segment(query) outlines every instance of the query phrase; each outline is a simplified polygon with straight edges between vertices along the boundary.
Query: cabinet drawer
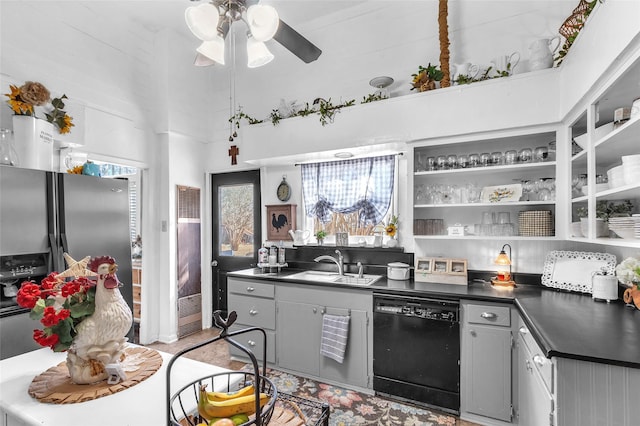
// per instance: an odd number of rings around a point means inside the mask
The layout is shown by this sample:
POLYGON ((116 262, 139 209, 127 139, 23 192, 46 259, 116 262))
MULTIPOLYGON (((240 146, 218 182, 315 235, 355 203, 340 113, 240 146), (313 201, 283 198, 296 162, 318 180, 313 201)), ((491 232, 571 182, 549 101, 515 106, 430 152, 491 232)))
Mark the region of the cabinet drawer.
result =
POLYGON ((240 296, 231 294, 228 301, 229 311, 236 311, 238 316, 237 323, 251 326, 255 326, 267 329, 275 329, 275 301, 272 299, 268 299, 257 297, 240 296))
POLYGON ((527 359, 523 362, 526 362, 536 370, 541 377, 545 385, 550 393, 553 393, 553 364, 551 360, 546 357, 534 339, 527 327, 521 324, 518 333, 521 340, 521 344, 524 344, 525 349, 524 353, 527 354, 527 359))
POLYGON ((490 325, 509 327, 511 325, 510 316, 510 308, 506 306, 484 305, 466 304, 466 317, 465 321, 468 323, 472 323, 490 325))
POLYGON ((228 294, 238 294, 269 298, 273 298, 275 293, 275 288, 273 284, 231 279, 228 279, 228 294))
MULTIPOLYGON (((253 353, 257 360, 263 361, 264 347, 265 343, 263 334, 256 330, 232 337, 233 340, 242 345, 253 353)), ((275 364, 275 347, 276 343, 275 338, 275 332, 270 330, 265 330, 266 336, 267 362, 271 364, 275 364)), ((239 357, 247 360, 250 357, 245 352, 232 345, 229 345, 229 351, 231 356, 239 357)), ((247 326, 234 324, 229 330, 232 332, 247 328, 247 326)))

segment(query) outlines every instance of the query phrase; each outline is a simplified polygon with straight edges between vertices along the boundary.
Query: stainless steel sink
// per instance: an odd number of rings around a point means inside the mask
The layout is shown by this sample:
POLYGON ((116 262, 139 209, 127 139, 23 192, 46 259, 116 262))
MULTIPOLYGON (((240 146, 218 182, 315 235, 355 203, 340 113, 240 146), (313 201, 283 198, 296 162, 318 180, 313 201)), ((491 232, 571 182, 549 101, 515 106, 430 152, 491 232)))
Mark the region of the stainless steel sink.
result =
POLYGON ((285 278, 295 279, 307 281, 326 282, 332 281, 341 276, 336 272, 317 271, 309 270, 290 275, 285 278))
POLYGON ((333 272, 319 271, 310 270, 293 274, 284 278, 294 279, 312 282, 327 282, 343 284, 367 286, 379 280, 383 276, 379 275, 363 275, 363 277, 358 277, 357 274, 345 274, 341 276, 337 273, 333 272))

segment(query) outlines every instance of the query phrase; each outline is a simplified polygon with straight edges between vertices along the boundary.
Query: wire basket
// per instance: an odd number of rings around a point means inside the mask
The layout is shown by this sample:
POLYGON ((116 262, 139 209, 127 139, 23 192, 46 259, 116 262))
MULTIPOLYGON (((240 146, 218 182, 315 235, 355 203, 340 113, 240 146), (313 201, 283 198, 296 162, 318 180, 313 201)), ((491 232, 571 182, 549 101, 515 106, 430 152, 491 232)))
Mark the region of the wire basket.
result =
MULTIPOLYGON (((257 390, 254 373, 236 371, 210 375, 194 381, 183 387, 171 397, 169 402, 170 412, 170 426, 195 426, 202 422, 209 424, 198 412, 197 406, 200 399, 199 391, 201 385, 207 385, 207 389, 222 392, 233 393, 248 385, 253 384, 257 390)), ((276 388, 269 378, 260 375, 260 392, 266 394, 270 397, 269 402, 257 410, 258 414, 243 425, 265 425, 269 424, 278 396, 276 388)))
POLYGON ((223 329, 219 336, 200 343, 180 351, 173 356, 167 365, 166 378, 167 410, 167 418, 169 426, 195 426, 201 423, 209 424, 207 420, 203 418, 198 409, 198 404, 200 400, 201 386, 207 385, 207 390, 219 392, 232 393, 250 384, 254 386, 253 413, 247 422, 241 425, 267 425, 271 419, 278 396, 277 390, 272 381, 265 377, 266 371, 267 347, 266 332, 262 329, 255 327, 229 332, 228 328, 236 321, 237 315, 235 311, 230 312, 227 320, 221 319, 221 311, 215 311, 213 314, 216 327, 223 329), (195 380, 184 386, 177 393, 171 394, 171 372, 175 361, 185 354, 199 348, 220 340, 224 340, 246 353, 251 360, 254 372, 232 371, 208 375, 195 380), (263 352, 263 370, 261 375, 257 360, 252 351, 233 340, 231 337, 254 331, 260 331, 264 339, 263 352), (265 394, 269 397, 268 402, 260 407, 260 393, 265 394))

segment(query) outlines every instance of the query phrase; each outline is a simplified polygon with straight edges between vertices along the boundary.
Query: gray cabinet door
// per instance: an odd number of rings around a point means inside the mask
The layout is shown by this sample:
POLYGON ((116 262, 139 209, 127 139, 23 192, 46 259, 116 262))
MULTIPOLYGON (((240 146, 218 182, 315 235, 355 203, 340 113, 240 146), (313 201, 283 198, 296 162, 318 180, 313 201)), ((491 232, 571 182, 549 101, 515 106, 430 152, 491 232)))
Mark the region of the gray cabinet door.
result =
POLYGON ((511 329, 504 327, 494 327, 475 324, 465 324, 463 328, 462 343, 463 384, 462 388, 465 411, 476 414, 511 422, 511 329))
POLYGON ((327 313, 334 315, 350 315, 349 330, 349 335, 344 359, 342 364, 332 359, 324 356, 320 356, 320 376, 329 379, 362 387, 367 387, 368 383, 368 363, 367 350, 368 346, 367 331, 367 312, 363 311, 332 308, 327 308, 327 313))
POLYGON ((284 301, 277 301, 277 351, 278 365, 283 368, 318 376, 319 372, 320 342, 321 334, 321 316, 320 308, 316 305, 284 301))
POLYGON ((532 364, 532 356, 523 341, 519 341, 518 346, 518 424, 523 425, 546 425, 553 424, 552 420, 553 406, 553 398, 549 393, 541 377, 532 364))

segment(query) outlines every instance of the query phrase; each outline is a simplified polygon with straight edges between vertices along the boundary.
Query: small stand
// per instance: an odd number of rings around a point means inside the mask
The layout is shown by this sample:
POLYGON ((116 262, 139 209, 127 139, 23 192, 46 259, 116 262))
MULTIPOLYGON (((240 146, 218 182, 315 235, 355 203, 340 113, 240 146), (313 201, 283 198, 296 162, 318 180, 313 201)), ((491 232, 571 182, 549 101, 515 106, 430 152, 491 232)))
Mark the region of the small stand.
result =
POLYGON ((516 283, 512 280, 505 281, 497 279, 492 279, 491 282, 491 284, 495 286, 508 287, 516 287, 516 283))
POLYGON ((262 272, 265 273, 265 269, 269 269, 269 273, 273 273, 273 269, 275 268, 277 273, 280 273, 281 269, 288 266, 288 264, 286 263, 271 264, 267 263, 258 263, 257 266, 262 269, 262 272))

